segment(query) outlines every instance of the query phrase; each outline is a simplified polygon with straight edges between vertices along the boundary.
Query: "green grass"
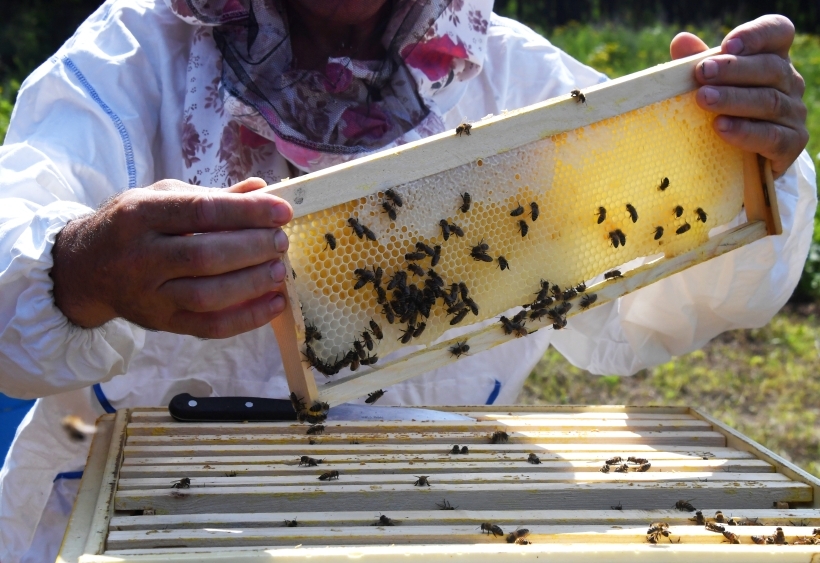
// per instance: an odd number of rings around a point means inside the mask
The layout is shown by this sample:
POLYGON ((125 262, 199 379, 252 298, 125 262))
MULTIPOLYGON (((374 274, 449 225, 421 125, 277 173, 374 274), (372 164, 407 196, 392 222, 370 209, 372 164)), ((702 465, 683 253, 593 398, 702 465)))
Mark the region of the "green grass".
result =
POLYGON ((820 476, 820 325, 814 314, 806 315, 789 308, 778 314, 769 325, 759 329, 727 332, 715 339, 704 348, 631 377, 596 376, 572 366, 551 347, 528 379, 520 399, 522 403, 661 405, 693 406, 710 414, 816 475, 820 476))

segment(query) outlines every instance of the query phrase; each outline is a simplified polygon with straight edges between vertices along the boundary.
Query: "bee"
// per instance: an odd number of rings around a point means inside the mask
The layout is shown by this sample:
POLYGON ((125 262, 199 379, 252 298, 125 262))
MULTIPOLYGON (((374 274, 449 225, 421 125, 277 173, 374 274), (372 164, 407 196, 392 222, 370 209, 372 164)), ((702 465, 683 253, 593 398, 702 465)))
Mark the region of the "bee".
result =
POLYGON ((515 324, 520 323, 524 321, 526 317, 526 310, 521 310, 523 311, 520 311, 513 317, 512 322, 515 324))
POLYGON ((415 328, 413 325, 408 325, 407 329, 402 331, 402 336, 397 340, 400 340, 402 344, 408 344, 413 337, 413 335, 415 328))
POLYGON ((388 215, 391 220, 395 221, 397 218, 397 212, 395 206, 391 202, 387 201, 383 201, 382 206, 384 210, 388 215))
POLYGON ((181 489, 186 488, 184 489, 190 488, 191 479, 187 477, 184 477, 172 482, 171 489, 181 489))
POLYGON ((509 264, 505 257, 500 255, 497 259, 498 263, 498 267, 503 271, 507 269, 510 269, 509 264))
POLYGON ((702 511, 696 511, 695 516, 694 518, 690 518, 689 520, 694 522, 698 525, 706 525, 706 521, 704 516, 703 515, 702 511))
POLYGON ((630 467, 626 464, 622 464, 615 469, 614 472, 619 473, 627 473, 630 467))
POLYGON ((469 309, 464 309, 457 314, 456 314, 454 318, 450 321, 450 325, 452 326, 457 324, 461 322, 466 316, 470 311, 469 309))
POLYGON ((405 259, 408 261, 416 261, 423 260, 427 255, 426 253, 422 252, 411 252, 405 254, 405 259))
POLYGON ((284 526, 287 527, 297 527, 298 523, 296 518, 292 519, 294 520, 284 520, 284 526))
POLYGON ((305 343, 307 344, 314 340, 321 340, 322 336, 320 332, 316 327, 308 324, 305 328, 305 343))
POLYGON ((449 454, 456 455, 460 454, 460 447, 459 445, 454 445, 451 449, 449 454))
POLYGON ((614 465, 619 464, 624 461, 620 456, 616 456, 614 457, 609 459, 604 462, 609 465, 614 465))
MULTIPOLYGON (((647 540, 649 543, 656 544, 660 541, 661 537, 669 538, 670 534, 669 527, 667 523, 661 522, 652 523, 650 527, 647 531, 647 540)), ((670 541, 671 544, 671 538, 670 541)))
POLYGON ((433 256, 434 254, 434 249, 424 243, 419 241, 420 242, 416 242, 415 246, 417 250, 426 254, 429 256, 433 256))
POLYGON ((329 246, 331 250, 335 250, 337 245, 337 243, 336 239, 334 235, 330 233, 326 233, 324 237, 327 243, 325 247, 326 250, 329 246))
POLYGON ((701 208, 700 207, 696 209, 696 213, 698 217, 698 218, 701 222, 706 223, 707 219, 707 215, 705 211, 701 208))
POLYGON ((529 318, 533 320, 540 320, 544 316, 549 314, 548 310, 544 308, 540 309, 534 309, 530 311, 529 318))
POLYGON ((715 512, 715 516, 714 518, 716 522, 721 523, 727 522, 726 521, 724 514, 719 510, 715 512))
POLYGON ((587 287, 585 283, 586 282, 582 282, 575 286, 575 289, 577 293, 583 293, 586 291, 587 287))
POLYGON ((338 470, 334 470, 325 472, 318 477, 318 480, 323 481, 338 480, 340 474, 338 470))
POLYGON ((530 215, 532 220, 535 221, 537 220, 540 214, 539 207, 537 203, 535 202, 531 202, 530 205, 531 211, 530 215))
POLYGON ((620 244, 622 247, 625 246, 626 242, 626 235, 620 229, 616 229, 615 232, 619 239, 620 244))
POLYGON ((606 280, 618 278, 622 277, 621 271, 616 269, 611 271, 604 274, 604 277, 606 280))
POLYGON ((479 313, 479 308, 478 306, 472 298, 467 297, 464 301, 465 302, 472 313, 477 316, 479 313))
POLYGON ((575 89, 570 92, 571 98, 575 98, 577 102, 581 103, 585 103, 586 101, 585 95, 579 90, 575 89))
POLYGON ((467 287, 466 283, 462 282, 459 282, 458 285, 459 291, 462 298, 464 300, 468 299, 469 291, 468 287, 467 287))
POLYGON ((662 226, 657 226, 654 231, 654 240, 658 240, 663 237, 664 229, 662 226))
POLYGON ((441 253, 441 246, 439 245, 435 245, 433 250, 433 254, 431 258, 431 266, 435 267, 438 263, 440 259, 441 253))
POLYGON ((306 432, 307 435, 316 435, 324 433, 325 428, 323 425, 319 424, 315 424, 311 426, 310 426, 306 432))
POLYGON ((580 302, 580 308, 583 310, 587 309, 593 304, 597 301, 597 294, 588 294, 583 296, 580 302))
POLYGON ((356 235, 361 239, 364 237, 364 232, 363 227, 356 218, 352 217, 348 219, 348 223, 353 230, 356 235))
POLYGON ((387 392, 380 389, 376 391, 368 394, 368 398, 365 401, 366 404, 373 404, 387 392))
POLYGON ((408 264, 408 268, 413 274, 417 276, 422 277, 426 274, 425 273, 424 269, 420 266, 416 264, 410 263, 412 264, 408 264))
POLYGON ((374 232, 364 225, 360 225, 361 228, 363 232, 366 237, 367 238, 372 241, 377 241, 377 238, 374 232))
POLYGON ((647 463, 642 464, 635 469, 638 472, 645 472, 649 470, 651 466, 651 463, 647 462, 647 463))
POLYGON ((306 405, 303 399, 299 398, 294 392, 291 392, 289 397, 294 411, 298 412, 306 409, 306 405))
POLYGON ((389 324, 393 324, 395 320, 395 315, 389 303, 383 304, 382 312, 385 316, 385 317, 389 324))
POLYGON ((759 536, 753 535, 752 534, 751 539, 754 543, 759 545, 763 545, 767 543, 767 538, 764 536, 759 536))
POLYGON ((86 437, 90 436, 96 433, 96 426, 94 425, 86 424, 80 417, 73 415, 67 415, 61 421, 61 425, 72 441, 79 442, 85 441, 86 437))
POLYGON ((774 543, 778 545, 787 545, 788 542, 786 541, 784 533, 782 527, 777 527, 775 532, 774 539, 774 543))
POLYGON ((428 480, 430 476, 414 476, 417 480, 415 481, 414 486, 425 486, 430 487, 430 484, 428 480))
POLYGON ((539 457, 534 453, 530 453, 527 460, 529 464, 541 464, 541 461, 539 457))
POLYGON ((817 539, 812 537, 798 536, 793 540, 792 545, 817 545, 817 539))
POLYGON ((611 505, 610 508, 613 510, 618 510, 622 511, 623 509, 623 507, 621 503, 619 501, 619 504, 614 506, 611 505))
POLYGON ((317 459, 307 456, 301 456, 300 459, 299 466, 304 465, 310 467, 316 466, 322 462, 322 459, 317 459))
POLYGON ((450 353, 457 357, 458 359, 461 355, 465 355, 469 351, 470 347, 465 341, 463 342, 458 342, 453 346, 449 349, 450 353))
POLYGON ((383 339, 383 333, 380 327, 374 320, 370 319, 369 322, 370 330, 375 337, 379 340, 383 339))
POLYGON ((515 217, 522 215, 525 211, 523 206, 519 203, 517 207, 513 210, 510 212, 510 216, 515 217))
POLYGON ((603 473, 608 474, 610 471, 610 469, 609 465, 605 464, 604 464, 599 471, 603 473))
POLYGON ((532 542, 524 538, 517 538, 514 543, 518 545, 530 545, 533 543, 532 542))
POLYGON ((678 205, 673 208, 673 212, 675 216, 679 218, 683 213, 683 207, 679 205, 678 205))
POLYGON ((723 533, 726 529, 721 525, 710 522, 706 522, 704 526, 706 530, 718 533, 723 533))
POLYGON ((374 343, 372 338, 370 334, 366 329, 365 331, 361 333, 362 340, 363 340, 365 345, 369 351, 372 351, 374 347, 374 343))
POLYGON ((521 233, 522 238, 526 237, 529 229, 528 225, 525 220, 519 220, 519 230, 521 233))
POLYGON ((617 249, 619 247, 620 243, 620 238, 617 233, 616 231, 612 231, 607 234, 610 239, 612 246, 617 249))
POLYGON ((492 262, 493 260, 491 256, 486 253, 482 251, 476 252, 474 248, 470 255, 476 261, 492 262))
MULTIPOLYGON (((570 300, 576 297, 578 292, 575 288, 567 288, 562 294, 562 298, 565 302, 566 301, 570 300)), ((567 305, 568 303, 564 304, 567 305)))
POLYGON ((664 177, 661 182, 658 188, 661 191, 663 191, 669 187, 669 179, 666 177, 664 177))
POLYGON ((459 209, 464 213, 466 213, 469 211, 471 204, 471 197, 468 192, 464 192, 461 196, 462 200, 462 204, 459 209))
POLYGON ((436 503, 436 505, 439 509, 444 510, 454 510, 458 508, 459 507, 454 507, 445 499, 443 499, 442 503, 436 503))
POLYGON ((741 544, 740 539, 738 535, 730 531, 726 530, 722 532, 722 533, 727 542, 731 544, 741 544))
POLYGON ((599 206, 598 211, 596 214, 598 217, 597 223, 599 224, 603 223, 606 219, 606 210, 603 206, 599 206))
POLYGON ((680 511, 686 511, 693 512, 697 509, 687 500, 679 500, 675 503, 674 508, 680 511))
POLYGON ((442 219, 439 223, 442 233, 442 235, 445 241, 449 240, 450 234, 450 226, 448 222, 444 219, 442 219))
POLYGON ((374 526, 394 526, 396 525, 394 521, 390 518, 385 515, 380 515, 379 520, 372 524, 374 526))
POLYGON ((503 431, 495 431, 490 437, 490 441, 492 444, 507 443, 509 439, 509 435, 503 431))
POLYGON ((481 529, 482 533, 486 532, 488 535, 491 534, 495 537, 500 537, 504 536, 503 530, 497 525, 489 522, 481 523, 481 529))
POLYGON ((637 222, 638 218, 638 214, 635 208, 632 204, 628 203, 626 205, 626 209, 628 212, 633 223, 637 222))
POLYGON ((362 268, 358 268, 354 270, 354 275, 358 278, 356 283, 353 288, 356 290, 360 289, 366 285, 367 283, 372 282, 375 284, 375 275, 372 271, 362 268))
POLYGON ((391 188, 385 192, 385 196, 389 199, 398 207, 403 207, 403 201, 399 195, 391 188))
POLYGON ((690 230, 691 227, 689 223, 685 223, 677 229, 676 232, 677 235, 683 234, 690 230))
POLYGON ((230 471, 223 474, 227 477, 235 477, 237 476, 237 472, 235 471, 230 471))
POLYGON ((455 130, 457 136, 462 136, 462 134, 465 134, 470 137, 472 125, 466 122, 465 122, 457 126, 455 130))
POLYGON ((415 329, 413 333, 413 338, 418 338, 424 331, 426 327, 426 323, 422 322, 415 329))
POLYGON ((461 447, 460 455, 468 455, 469 453, 469 449, 467 445, 461 447))
POLYGON ((363 346, 360 341, 354 339, 353 346, 360 360, 366 358, 367 354, 363 346))
POLYGON ((648 463, 648 460, 644 458, 640 458, 632 456, 631 456, 627 458, 628 462, 636 464, 643 464, 648 463))
POLYGON ((518 541, 516 540, 522 539, 527 537, 530 533, 528 529, 522 528, 509 533, 506 538, 507 543, 514 543, 518 541))

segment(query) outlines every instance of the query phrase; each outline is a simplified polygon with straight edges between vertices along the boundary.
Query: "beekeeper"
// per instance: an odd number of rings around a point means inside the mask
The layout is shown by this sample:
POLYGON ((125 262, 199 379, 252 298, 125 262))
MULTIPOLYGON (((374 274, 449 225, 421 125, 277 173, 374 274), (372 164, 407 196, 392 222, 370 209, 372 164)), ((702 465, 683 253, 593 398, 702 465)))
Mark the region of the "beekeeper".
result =
MULTIPOLYGON (((91 422, 103 413, 126 407, 166 405, 173 395, 285 397, 288 393, 275 339, 267 323, 283 309, 281 258, 289 243, 281 228, 293 215, 289 205, 273 196, 253 193, 261 186, 454 128, 464 118, 475 120, 601 82, 605 77, 574 60, 525 26, 492 14, 492 0, 165 0, 108 0, 55 55, 32 74, 21 88, 0 160, 0 391, 18 398, 40 398, 22 423, 0 475, 0 562, 51 562, 59 545, 87 455, 88 442, 70 442, 59 423, 69 413, 91 422)), ((772 159, 784 231, 573 319, 567 332, 542 331, 390 389, 384 404, 507 403, 515 400, 528 374, 551 342, 576 365, 594 372, 628 374, 697 348, 724 330, 764 325, 787 300, 799 278, 810 243, 816 202, 813 164, 803 150, 807 141, 802 79, 787 60, 794 29, 785 17, 769 16, 738 27, 723 41, 723 52, 697 66, 698 104, 718 114, 714 127, 725 141, 772 159)), ((691 34, 680 34, 671 44, 674 58, 702 51, 706 46, 691 34)))

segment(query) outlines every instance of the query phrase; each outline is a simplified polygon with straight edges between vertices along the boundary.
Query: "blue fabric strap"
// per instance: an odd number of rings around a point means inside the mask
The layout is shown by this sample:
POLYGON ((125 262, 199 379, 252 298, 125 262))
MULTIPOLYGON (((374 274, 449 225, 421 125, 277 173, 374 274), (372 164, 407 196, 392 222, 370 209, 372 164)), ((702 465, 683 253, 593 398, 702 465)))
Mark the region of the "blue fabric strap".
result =
POLYGON ((116 410, 111 404, 105 395, 101 387, 101 383, 93 384, 93 389, 96 396, 100 404, 105 411, 107 413, 111 414, 116 412, 116 410))
POLYGON ((63 479, 78 479, 82 478, 83 474, 82 470, 78 471, 64 472, 57 474, 53 481, 54 482, 63 479))
POLYGON ((493 405, 498 396, 500 392, 501 387, 501 383, 499 380, 495 380, 494 387, 485 404, 489 405, 493 405))

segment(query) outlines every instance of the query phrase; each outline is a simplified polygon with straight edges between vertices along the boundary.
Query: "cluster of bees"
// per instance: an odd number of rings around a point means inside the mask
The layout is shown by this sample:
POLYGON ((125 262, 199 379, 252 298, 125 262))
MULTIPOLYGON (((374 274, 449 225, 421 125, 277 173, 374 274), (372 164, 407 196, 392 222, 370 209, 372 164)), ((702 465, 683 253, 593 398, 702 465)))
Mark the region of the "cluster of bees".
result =
MULTIPOLYGON (((359 339, 354 339, 353 348, 331 363, 321 360, 312 348, 311 343, 322 339, 321 332, 314 326, 306 324, 305 335, 305 350, 304 355, 310 365, 325 376, 330 377, 348 366, 354 372, 362 365, 374 365, 378 360, 378 356, 369 354, 375 347, 374 339, 379 340, 383 339, 383 333, 379 325, 372 318, 369 323, 369 329, 362 332, 359 339)), ((381 267, 376 271, 363 270, 374 280, 377 272, 381 279, 381 267)))
MULTIPOLYGON (((507 543, 514 543, 520 545, 531 545, 530 541, 526 539, 531 532, 525 528, 519 528, 514 531, 506 535, 506 538, 507 543)), ((480 525, 481 532, 494 537, 505 537, 504 533, 501 527, 496 524, 489 522, 485 522, 480 525)))
POLYGON ((651 463, 646 459, 633 456, 630 456, 625 459, 619 456, 616 456, 606 460, 600 470, 603 473, 610 473, 610 471, 617 473, 627 473, 631 469, 636 472, 647 472, 651 467, 651 463))
MULTIPOLYGON (((575 286, 563 289, 559 286, 544 280, 540 281, 541 288, 536 294, 535 301, 523 305, 523 309, 510 319, 505 316, 500 316, 500 323, 505 334, 513 334, 517 337, 527 336, 528 331, 525 327, 526 319, 539 320, 545 316, 552 321, 552 328, 559 331, 567 326, 566 316, 573 306, 569 301, 586 292, 586 284, 582 282, 575 286)), ((597 301, 597 294, 584 294, 580 301, 580 310, 585 310, 597 301)))
POLYGON ((315 435, 323 433, 325 428, 321 423, 325 421, 330 407, 328 403, 319 401, 315 402, 308 408, 303 399, 299 397, 292 391, 289 397, 293 408, 296 413, 298 422, 311 424, 306 433, 307 435, 315 435))

